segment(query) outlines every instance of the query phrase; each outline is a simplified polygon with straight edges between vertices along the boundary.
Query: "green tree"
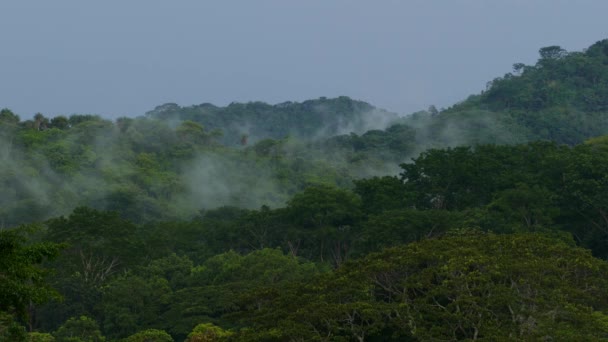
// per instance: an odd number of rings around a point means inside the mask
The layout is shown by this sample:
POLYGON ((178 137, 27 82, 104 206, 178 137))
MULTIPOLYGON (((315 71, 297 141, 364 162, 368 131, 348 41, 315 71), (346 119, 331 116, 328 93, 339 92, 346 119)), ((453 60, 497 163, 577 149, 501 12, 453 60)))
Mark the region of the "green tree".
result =
POLYGON ((562 221, 566 222, 571 226, 566 228, 573 232, 581 242, 593 249, 595 254, 604 258, 608 257, 608 249, 605 242, 608 237, 608 201, 603 194, 608 190, 608 153, 599 145, 595 144, 579 145, 569 157, 563 175, 562 205, 565 217, 562 221))
POLYGON ((63 116, 56 116, 51 119, 49 124, 50 128, 54 128, 62 130, 68 129, 70 126, 69 120, 67 117, 63 116))
POLYGON ((17 342, 26 341, 27 336, 25 327, 19 322, 13 313, 9 313, 4 311, 0 311, 0 340, 5 341, 13 341, 17 342))
POLYGON ((443 339, 491 339, 509 336, 513 338, 532 339, 549 336, 557 339, 572 338, 578 334, 587 338, 606 337, 608 332, 603 313, 608 302, 595 300, 596 296, 586 291, 584 284, 591 281, 595 286, 593 291, 599 291, 608 284, 603 278, 608 266, 605 262, 592 257, 589 252, 572 246, 572 242, 566 242, 532 234, 512 235, 484 235, 474 234, 425 241, 372 255, 365 259, 372 263, 352 264, 353 277, 362 277, 371 280, 377 279, 375 294, 376 298, 404 304, 402 314, 406 315, 412 334, 424 340, 443 339), (588 326, 581 333, 581 325, 588 326))
POLYGON ((245 305, 259 308, 265 306, 268 301, 287 284, 302 281, 322 272, 322 268, 312 263, 286 255, 278 249, 262 249, 245 255, 241 255, 233 251, 216 255, 200 265, 193 268, 189 286, 175 290, 169 301, 169 307, 162 317, 164 328, 177 338, 185 338, 192 328, 201 322, 210 322, 218 324, 233 324, 234 320, 227 317, 239 311, 239 305, 245 305))
POLYGON ((302 228, 294 237, 293 241, 289 241, 292 252, 296 250, 293 246, 299 245, 301 241, 305 242, 309 251, 317 255, 321 261, 332 261, 335 265, 339 265, 347 259, 352 251, 352 246, 355 234, 355 229, 362 216, 360 197, 352 192, 325 185, 310 186, 302 192, 295 195, 288 203, 286 212, 290 221, 302 228))
POLYGON ((461 228, 476 220, 474 214, 463 211, 427 210, 402 209, 400 210, 387 210, 375 215, 370 215, 368 219, 362 226, 361 232, 359 236, 359 246, 357 255, 362 256, 369 253, 381 250, 388 247, 406 244, 413 242, 444 235, 449 230, 461 228))
POLYGON ((383 177, 375 177, 367 179, 354 180, 355 187, 354 192, 361 197, 363 211, 368 214, 377 214, 383 211, 404 209, 411 205, 412 200, 409 197, 404 184, 398 177, 385 176, 383 177))
POLYGON ((213 342, 226 341, 233 333, 225 330, 211 323, 203 323, 196 326, 191 333, 187 336, 186 342, 213 342))
POLYGON ((36 304, 41 304, 49 300, 59 298, 59 293, 48 284, 45 278, 49 271, 41 266, 44 261, 57 257, 63 246, 59 244, 48 242, 33 243, 28 239, 28 235, 41 228, 34 226, 22 226, 12 230, 0 230, 0 276, 2 280, 0 284, 0 312, 5 312, 13 315, 18 319, 29 323, 30 329, 32 324, 31 317, 31 311, 36 304))
POLYGON ((110 275, 117 271, 119 267, 127 267, 136 263, 137 259, 142 257, 138 252, 139 244, 136 238, 136 226, 129 221, 123 219, 115 212, 100 211, 85 207, 78 207, 67 217, 55 218, 47 221, 48 236, 52 241, 65 242, 70 245, 69 251, 77 259, 76 263, 82 266, 81 272, 86 281, 95 282, 102 282, 110 275))
POLYGON ((558 196, 556 193, 537 185, 531 186, 524 183, 518 183, 514 188, 501 191, 495 195, 496 198, 488 205, 489 215, 487 226, 496 232, 521 232, 542 231, 550 229, 559 213, 556 201, 558 196))
POLYGON ((549 47, 544 47, 539 50, 539 52, 541 59, 559 59, 564 57, 567 55, 567 51, 563 49, 559 46, 547 46, 549 47))
POLYGON ((128 270, 147 256, 141 254, 139 248, 140 242, 136 237, 136 226, 132 223, 119 217, 118 213, 98 211, 90 208, 81 207, 76 209, 67 217, 59 217, 47 221, 47 238, 52 241, 59 242, 64 242, 69 245, 61 256, 52 265, 59 271, 51 278, 53 285, 65 296, 63 301, 44 308, 45 319, 43 324, 56 325, 70 317, 77 317, 81 315, 95 316, 102 297, 103 286, 107 284, 122 271, 128 270))
MULTIPOLYGON (((590 251, 575 247, 569 237, 564 235, 554 238, 538 234, 497 235, 463 231, 438 239, 430 239, 373 253, 360 260, 347 263, 333 273, 312 279, 307 283, 283 289, 280 296, 274 298, 263 308, 247 312, 245 321, 257 331, 258 336, 275 336, 275 340, 499 340, 505 339, 514 340, 600 340, 608 337, 607 314, 608 302, 602 294, 608 288, 608 262, 592 257, 590 251)), ((243 330, 244 337, 250 332, 243 330)))
POLYGON ((27 336, 27 342, 55 342, 55 338, 49 333, 30 332, 27 336))
POLYGON ((15 114, 10 110, 6 108, 3 108, 0 112, 0 122, 4 124, 8 123, 10 124, 17 125, 20 121, 20 120, 19 116, 15 114))
POLYGON ((167 279, 160 277, 152 277, 146 278, 133 275, 124 275, 113 279, 103 287, 101 298, 98 304, 101 314, 104 334, 109 338, 119 338, 127 336, 148 327, 154 327, 162 325, 161 317, 163 312, 168 306, 172 294, 167 279))
POLYGON ((104 342, 105 338, 101 333, 97 321, 85 316, 78 317, 74 317, 69 319, 52 334, 56 338, 57 342, 104 342))
POLYGON ((153 329, 149 329, 134 334, 122 340, 122 342, 174 342, 173 338, 163 330, 153 329))
POLYGON ((44 115, 40 113, 38 113, 34 115, 34 130, 38 131, 46 129, 48 126, 48 118, 44 117, 44 115))

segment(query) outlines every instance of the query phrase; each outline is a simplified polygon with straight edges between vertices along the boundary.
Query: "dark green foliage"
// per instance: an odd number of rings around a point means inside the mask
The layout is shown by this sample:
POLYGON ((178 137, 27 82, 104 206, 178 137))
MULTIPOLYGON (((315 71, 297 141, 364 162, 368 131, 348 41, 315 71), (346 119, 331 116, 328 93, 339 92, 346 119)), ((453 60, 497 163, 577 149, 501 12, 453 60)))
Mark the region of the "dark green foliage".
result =
MULTIPOLYGON (((88 257, 106 259, 110 262, 114 260, 123 267, 135 264, 141 256, 138 251, 140 246, 135 239, 136 227, 132 222, 123 219, 115 212, 100 211, 84 207, 78 207, 67 218, 63 216, 47 221, 48 236, 52 241, 69 243, 69 250, 78 256, 88 258, 88 257)), ((83 276, 89 277, 91 281, 102 280, 103 275, 94 274, 95 270, 91 270, 92 274, 83 276)))
POLYGON ((159 318, 169 305, 171 297, 171 289, 167 280, 157 276, 147 276, 123 275, 110 280, 102 290, 100 310, 103 314, 103 328, 109 338, 114 338, 127 336, 145 327, 158 326, 159 318))
POLYGON ((362 208, 369 214, 376 214, 386 210, 399 209, 404 209, 411 205, 411 199, 407 191, 404 183, 397 177, 386 176, 384 177, 376 177, 369 179, 354 180, 355 188, 353 191, 361 197, 362 201, 362 208))
POLYGON ((403 209, 399 210, 387 210, 369 217, 362 227, 358 242, 360 245, 356 252, 363 254, 389 247, 405 244, 425 239, 443 235, 450 230, 466 227, 476 219, 472 215, 466 212, 461 212, 441 210, 426 210, 403 209))
POLYGON ((52 303, 41 309, 43 314, 50 310, 55 313, 43 324, 54 324, 81 315, 93 316, 102 297, 103 289, 114 276, 134 266, 146 258, 141 252, 141 242, 136 239, 136 226, 132 223, 120 218, 116 212, 103 212, 88 208, 82 207, 76 209, 69 217, 60 217, 47 221, 47 238, 52 241, 67 243, 68 246, 62 256, 52 264, 58 271, 51 279, 51 283, 66 297, 62 303, 52 303))
POLYGON ((337 189, 327 186, 315 186, 307 188, 304 192, 295 195, 289 202, 287 207, 289 212, 290 221, 305 227, 316 228, 321 228, 325 226, 334 226, 336 227, 355 224, 359 218, 360 214, 360 199, 348 191, 337 189))
POLYGON ((173 338, 163 330, 153 329, 147 329, 149 330, 142 331, 132 335, 121 341, 124 342, 174 342, 173 338))
MULTIPOLYGON (((288 289, 264 308, 248 311, 247 320, 256 327, 259 336, 272 340, 272 335, 277 340, 394 340, 398 341, 417 340, 514 339, 532 340, 541 338, 562 339, 599 339, 608 337, 605 311, 608 304, 605 300, 595 300, 608 286, 605 278, 608 267, 606 262, 595 259, 587 252, 563 241, 532 234, 510 235, 487 235, 478 233, 429 240, 383 251, 352 263, 348 263, 331 275, 318 278, 292 289, 288 289), (585 287, 588 282, 595 284, 592 288, 585 287)), ((243 331, 247 337, 250 331, 243 331)))
POLYGON ((3 311, 0 311, 0 340, 5 341, 13 341, 18 342, 27 341, 26 329, 18 320, 12 312, 11 313, 3 311))
POLYGON ((53 334, 57 341, 74 342, 103 342, 107 339, 100 332, 98 324, 91 318, 84 316, 71 318, 62 325, 53 334))
POLYGON ((218 322, 229 323, 221 317, 237 310, 239 301, 245 299, 263 303, 266 299, 258 297, 257 291, 262 287, 266 291, 278 291, 286 284, 293 282, 301 282, 319 273, 319 268, 312 263, 300 260, 288 255, 284 255, 280 250, 264 249, 243 256, 232 251, 214 256, 201 265, 196 267, 192 271, 189 285, 175 291, 169 308, 163 317, 166 322, 180 322, 167 324, 166 329, 177 336, 187 333, 199 322, 218 322))
POLYGON ((443 150, 430 150, 421 154, 418 158, 414 159, 414 163, 402 164, 403 171, 400 176, 406 184, 406 190, 415 196, 414 205, 419 208, 456 209, 461 209, 469 207, 477 207, 488 204, 495 192, 512 187, 518 182, 526 182, 557 181, 556 179, 544 178, 546 171, 561 171, 554 165, 547 165, 558 161, 553 159, 554 155, 562 153, 565 148, 549 143, 532 143, 527 145, 509 146, 501 146, 489 145, 479 146, 475 149, 467 147, 450 148, 443 150), (551 168, 545 170, 546 165, 551 168))
MULTIPOLYGON (((577 244, 591 249, 595 256, 605 257, 605 223, 602 219, 604 165, 608 164, 608 152, 602 139, 572 148, 549 143, 535 143, 511 146, 483 145, 472 148, 431 149, 403 166, 402 177, 384 177, 357 181, 353 192, 326 185, 312 186, 292 197, 285 208, 252 210, 230 207, 202 211, 192 222, 166 222, 135 226, 113 213, 81 208, 68 217, 49 220, 48 237, 71 244, 71 248, 90 249, 94 255, 119 255, 127 261, 119 267, 125 272, 112 274, 98 282, 87 282, 77 260, 64 260, 55 284, 67 298, 63 304, 38 310, 39 317, 67 317, 84 314, 94 317, 108 338, 123 338, 142 330, 156 328, 164 329, 177 339, 184 339, 198 323, 212 323, 235 333, 231 338, 245 340, 255 339, 284 340, 289 336, 304 336, 306 340, 328 335, 346 339, 364 337, 370 340, 428 340, 436 336, 482 334, 548 334, 553 331, 559 336, 573 336, 571 320, 582 319, 602 332, 603 309, 589 309, 589 301, 570 309, 569 301, 558 305, 566 320, 545 320, 535 328, 502 322, 512 316, 505 303, 514 305, 542 299, 537 308, 548 299, 514 297, 501 287, 504 281, 484 273, 491 265, 488 255, 496 255, 493 239, 499 239, 501 244, 520 235, 487 238, 474 232, 487 231, 504 234, 538 232, 563 240, 563 232, 572 234, 577 244), (440 314, 420 305, 417 316, 378 299, 376 292, 368 292, 370 283, 360 283, 360 260, 370 253, 414 243, 427 244, 430 238, 436 246, 428 248, 433 267, 453 258, 469 256, 486 260, 475 272, 482 272, 485 289, 501 295, 489 301, 482 289, 459 302, 462 314, 490 310, 500 317, 482 322, 483 329, 476 326, 473 318, 464 318, 456 311, 440 314), (422 327, 437 319, 447 321, 445 329, 422 327), (268 323, 282 322, 279 330, 269 328, 268 323), (467 247, 468 239, 485 247, 467 247), (418 320, 415 333, 411 325, 413 320, 418 320), (343 270, 357 274, 349 278, 343 270)), ((523 260, 516 259, 501 274, 521 274, 523 281, 532 281, 537 268, 526 272, 523 260)), ((412 303, 425 306, 432 298, 411 297, 412 303)), ((425 269, 413 269, 412 273, 428 280, 425 269)), ((543 238, 538 243, 552 250, 552 240, 543 238)), ((547 314, 540 313, 531 319, 541 322, 547 314)), ((583 299, 582 294, 575 291, 571 300, 583 299)), ((153 163, 150 158, 141 158, 140 164, 153 163)), ((50 328, 61 323, 48 318, 50 328)), ((517 258, 525 256, 524 251, 515 250, 517 258)), ((443 307, 446 297, 435 297, 443 307)), ((438 265, 434 272, 445 272, 438 265)))
POLYGON ((58 255, 62 245, 50 242, 32 243, 27 235, 33 234, 40 227, 28 226, 22 226, 12 230, 0 230, 0 287, 0 313, 6 312, 14 314, 20 318, 27 318, 31 304, 40 304, 54 298, 58 298, 59 294, 46 283, 44 277, 48 272, 40 266, 43 261, 54 258, 58 255))

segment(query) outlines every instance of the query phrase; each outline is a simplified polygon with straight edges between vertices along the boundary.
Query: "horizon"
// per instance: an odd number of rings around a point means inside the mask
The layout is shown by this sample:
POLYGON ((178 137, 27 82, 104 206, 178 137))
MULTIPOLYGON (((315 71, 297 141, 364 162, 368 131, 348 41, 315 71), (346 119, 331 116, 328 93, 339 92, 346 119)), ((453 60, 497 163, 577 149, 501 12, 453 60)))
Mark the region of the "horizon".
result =
POLYGON ((39 112, 49 117, 76 114, 96 114, 109 119, 140 116, 162 104, 175 103, 183 107, 207 103, 222 107, 232 103, 262 102, 273 104, 346 96, 401 115, 408 114, 430 107, 446 108, 484 90, 486 83, 511 71, 514 63, 535 64, 541 47, 558 45, 569 51, 579 51, 606 37, 602 17, 608 9, 608 3, 590 0, 573 3, 545 0, 532 2, 514 1, 510 3, 469 1, 457 2, 425 1, 369 3, 361 1, 347 3, 315 1, 304 3, 287 3, 276 0, 251 3, 244 2, 204 4, 191 0, 171 4, 158 1, 120 3, 114 0, 100 4, 84 4, 71 0, 50 3, 38 2, 1 4, 0 9, 6 16, 0 24, 0 38, 4 50, 0 57, 0 108, 7 108, 26 119, 39 112))

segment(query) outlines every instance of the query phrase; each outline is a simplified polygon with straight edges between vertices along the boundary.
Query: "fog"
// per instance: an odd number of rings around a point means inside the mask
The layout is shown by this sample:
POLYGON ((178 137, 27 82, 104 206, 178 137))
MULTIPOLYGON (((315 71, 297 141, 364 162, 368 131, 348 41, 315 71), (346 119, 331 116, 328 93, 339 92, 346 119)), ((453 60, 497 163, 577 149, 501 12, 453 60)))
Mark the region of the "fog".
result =
MULTIPOLYGON (((119 211, 124 216, 138 222, 172 218, 189 219, 203 210, 226 206, 257 209, 264 205, 283 207, 288 199, 307 185, 326 182, 337 182, 337 186, 350 187, 354 178, 385 174, 397 165, 349 165, 347 158, 339 153, 331 154, 310 144, 354 130, 361 133, 368 129, 382 129, 395 119, 395 114, 376 109, 356 113, 351 122, 340 118, 333 118, 334 127, 330 132, 323 124, 308 136, 269 139, 264 136, 252 136, 248 144, 224 146, 213 140, 210 130, 196 131, 196 124, 173 117, 163 120, 142 117, 117 123, 93 117, 64 130, 52 128, 41 131, 0 123, 0 153, 0 182, 4 185, 0 197, 0 228, 69 214, 76 206, 89 206, 100 209, 119 211), (184 131, 184 127, 193 128, 194 132, 184 131)), ((317 114, 327 118, 334 116, 327 108, 315 107, 317 114)), ((252 127, 260 124, 246 118, 238 125, 252 127)))

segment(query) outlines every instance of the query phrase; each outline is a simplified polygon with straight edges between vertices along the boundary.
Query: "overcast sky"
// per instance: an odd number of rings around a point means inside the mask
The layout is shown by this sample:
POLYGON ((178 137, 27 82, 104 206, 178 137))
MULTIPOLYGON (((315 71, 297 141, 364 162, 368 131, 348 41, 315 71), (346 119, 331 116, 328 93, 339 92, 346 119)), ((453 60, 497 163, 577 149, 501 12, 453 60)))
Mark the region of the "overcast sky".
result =
POLYGON ((608 1, 602 0, 468 0, 373 1, 289 0, 229 1, 177 0, 33 1, 1 0, 0 5, 0 108, 6 107, 26 118, 39 111, 48 116, 78 113, 94 113, 109 117, 140 115, 160 104, 174 102, 183 106, 208 102, 223 106, 231 102, 262 101, 273 103, 346 95, 398 113, 409 113, 429 106, 446 107, 484 89, 487 82, 510 71, 513 63, 535 64, 541 46, 559 45, 570 51, 582 49, 608 36, 608 1))

